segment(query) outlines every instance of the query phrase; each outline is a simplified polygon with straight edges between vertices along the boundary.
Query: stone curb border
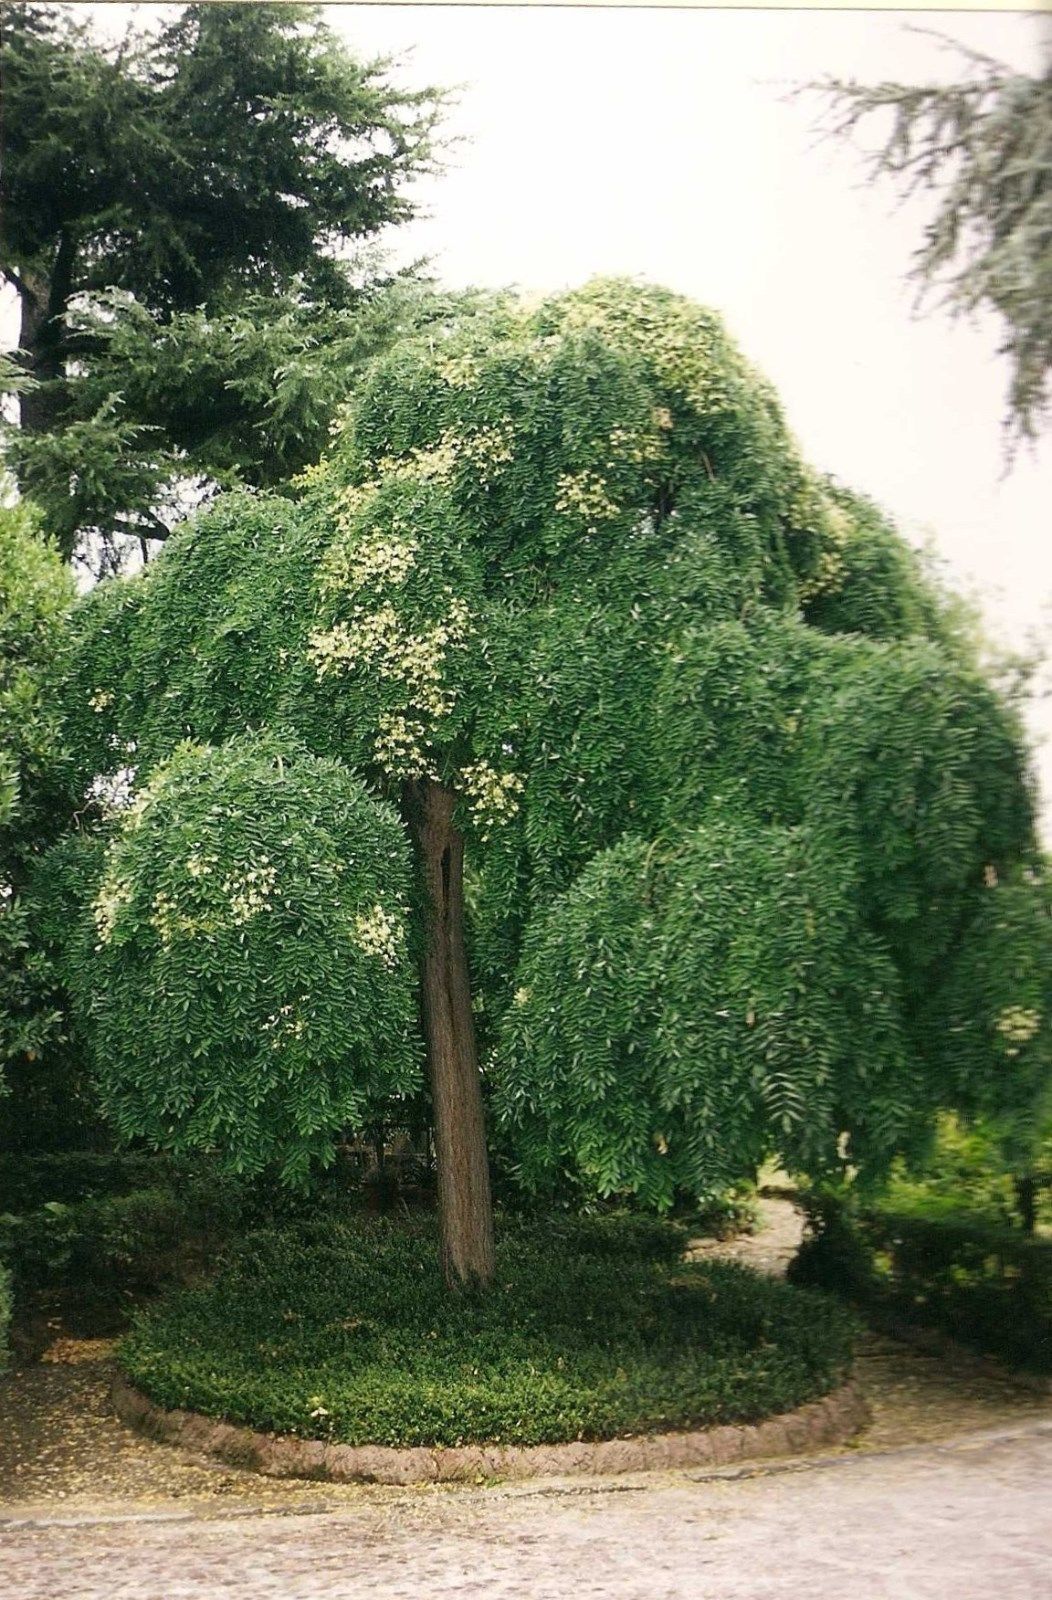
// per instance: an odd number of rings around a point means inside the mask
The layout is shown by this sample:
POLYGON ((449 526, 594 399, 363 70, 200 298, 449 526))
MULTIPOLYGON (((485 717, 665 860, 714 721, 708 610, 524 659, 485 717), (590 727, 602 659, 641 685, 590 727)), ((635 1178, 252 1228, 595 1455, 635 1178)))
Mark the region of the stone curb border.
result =
POLYGON ((182 1410, 164 1411, 118 1374, 111 1393, 119 1419, 153 1439, 209 1455, 229 1465, 276 1477, 397 1484, 632 1472, 702 1466, 726 1466, 740 1461, 801 1454, 848 1440, 869 1420, 869 1409, 858 1386, 852 1380, 826 1396, 792 1411, 751 1424, 718 1426, 700 1430, 585 1442, 525 1446, 397 1447, 333 1444, 255 1431, 182 1410))

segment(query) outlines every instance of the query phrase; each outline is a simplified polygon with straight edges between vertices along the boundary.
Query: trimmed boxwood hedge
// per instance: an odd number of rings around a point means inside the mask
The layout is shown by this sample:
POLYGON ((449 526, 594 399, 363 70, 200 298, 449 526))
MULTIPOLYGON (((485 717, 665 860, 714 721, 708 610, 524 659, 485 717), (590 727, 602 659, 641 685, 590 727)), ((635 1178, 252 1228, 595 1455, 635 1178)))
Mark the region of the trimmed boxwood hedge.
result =
POLYGON ((154 1401, 278 1432, 353 1444, 452 1445, 471 1442, 545 1443, 749 1420, 795 1407, 832 1389, 849 1370, 854 1323, 837 1304, 727 1263, 683 1265, 681 1231, 645 1218, 506 1223, 500 1234, 496 1283, 487 1293, 450 1293, 441 1282, 432 1225, 336 1222, 257 1233, 234 1249, 211 1287, 180 1292, 140 1316, 118 1352, 129 1378, 154 1401))
POLYGON ((964 1344, 1026 1370, 1052 1373, 1052 1242, 967 1219, 925 1218, 873 1208, 852 1211, 839 1197, 822 1195, 808 1199, 808 1235, 789 1273, 793 1282, 837 1292, 872 1315, 938 1329, 964 1344))

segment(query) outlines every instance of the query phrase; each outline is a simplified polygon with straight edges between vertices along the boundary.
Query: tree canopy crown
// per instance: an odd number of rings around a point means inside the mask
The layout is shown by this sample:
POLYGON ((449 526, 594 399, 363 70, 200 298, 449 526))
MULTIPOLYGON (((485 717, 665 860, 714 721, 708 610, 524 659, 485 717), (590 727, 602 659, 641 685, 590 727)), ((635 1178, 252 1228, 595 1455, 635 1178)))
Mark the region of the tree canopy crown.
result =
POLYGON ((1032 857, 1030 786, 1019 728, 915 558, 874 508, 806 468, 771 395, 710 312, 647 285, 605 279, 527 307, 507 302, 408 339, 374 365, 325 458, 289 496, 229 495, 184 528, 142 578, 107 585, 82 606, 69 663, 72 740, 93 769, 138 763, 143 779, 185 738, 216 744, 263 728, 351 771, 400 808, 430 890, 429 939, 465 925, 476 1017, 464 1010, 467 965, 443 976, 460 1033, 478 1028, 506 1137, 533 1182, 564 1172, 603 1192, 629 1190, 666 1205, 677 1187, 712 1188, 771 1151, 812 1173, 851 1158, 879 1169, 934 1111, 963 1092, 953 1039, 935 1037, 924 1018, 981 919, 985 886, 1032 857), (466 913, 457 901, 460 839, 467 843, 466 913))

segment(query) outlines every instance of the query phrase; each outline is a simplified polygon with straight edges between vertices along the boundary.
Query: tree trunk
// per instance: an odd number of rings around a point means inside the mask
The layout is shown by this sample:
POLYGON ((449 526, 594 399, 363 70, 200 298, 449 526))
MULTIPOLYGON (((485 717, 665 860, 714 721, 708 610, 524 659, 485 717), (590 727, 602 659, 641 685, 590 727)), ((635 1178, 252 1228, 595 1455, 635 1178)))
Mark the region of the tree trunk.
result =
POLYGON ((463 926, 463 839, 453 821, 454 795, 449 788, 427 777, 407 784, 404 795, 406 815, 418 853, 427 900, 426 940, 421 973, 421 1007, 433 1108, 442 1268, 450 1287, 490 1282, 494 1269, 492 1205, 483 1109, 463 926))
POLYGON ((28 392, 19 398, 20 426, 30 432, 46 432, 54 423, 58 402, 56 385, 65 373, 65 329, 62 319, 73 291, 75 247, 71 236, 64 232, 59 237, 49 274, 24 272, 19 282, 21 317, 19 345, 27 372, 45 388, 28 392))
POLYGON ((1014 1179, 1016 1206, 1025 1235, 1033 1236, 1036 1229, 1036 1213, 1037 1187, 1034 1175, 1021 1175, 1014 1179))

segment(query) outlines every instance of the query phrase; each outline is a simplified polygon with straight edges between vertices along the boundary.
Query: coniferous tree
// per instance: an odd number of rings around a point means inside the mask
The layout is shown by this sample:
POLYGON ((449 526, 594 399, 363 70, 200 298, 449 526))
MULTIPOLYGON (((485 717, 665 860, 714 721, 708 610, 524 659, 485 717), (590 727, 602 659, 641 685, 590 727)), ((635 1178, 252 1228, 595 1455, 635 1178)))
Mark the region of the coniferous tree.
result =
POLYGON ((817 86, 837 109, 836 133, 849 136, 863 124, 884 129, 883 139, 869 160, 873 175, 897 181, 905 193, 931 191, 938 199, 910 274, 924 295, 941 291, 943 302, 957 315, 992 309, 1005 325, 1003 352, 1009 358, 1010 374, 1005 424, 1009 445, 1036 437, 1047 415, 1048 377, 1052 354, 1052 64, 1036 74, 1016 72, 984 55, 956 46, 971 68, 967 79, 951 84, 828 80, 817 86))
POLYGON ((382 268, 352 254, 412 213, 405 185, 434 162, 434 134, 442 97, 431 89, 403 92, 389 83, 384 64, 353 60, 311 6, 191 4, 154 37, 130 30, 120 45, 104 45, 64 7, 5 5, 0 42, 5 112, 0 273, 19 294, 23 369, 33 382, 20 397, 22 430, 8 439, 11 462, 67 555, 93 534, 111 565, 124 536, 162 539, 187 494, 218 482, 273 483, 318 455, 332 414, 363 356, 375 350, 409 308, 404 292, 386 300, 382 268))

